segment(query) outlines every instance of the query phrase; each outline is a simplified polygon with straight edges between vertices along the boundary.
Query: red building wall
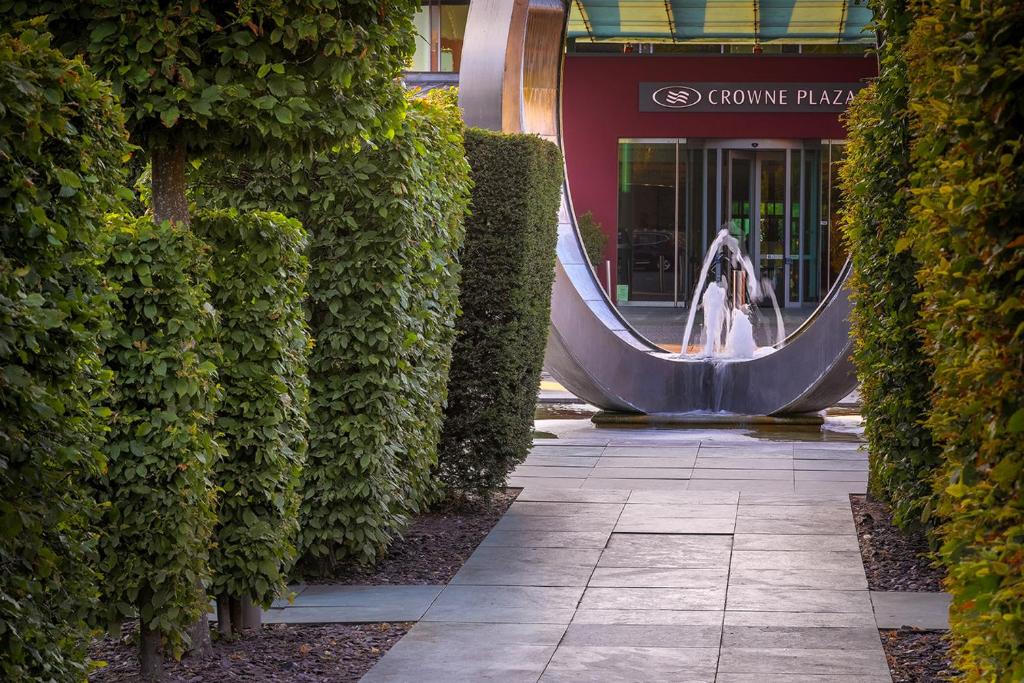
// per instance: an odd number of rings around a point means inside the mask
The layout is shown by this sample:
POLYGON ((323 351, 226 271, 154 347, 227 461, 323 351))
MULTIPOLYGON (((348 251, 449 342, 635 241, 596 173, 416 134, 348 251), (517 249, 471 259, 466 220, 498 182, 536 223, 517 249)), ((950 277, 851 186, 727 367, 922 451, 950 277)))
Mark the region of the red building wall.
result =
MULTIPOLYGON (((620 138, 743 138, 842 139, 846 135, 838 114, 820 113, 706 113, 681 111, 646 113, 638 111, 639 82, 847 83, 860 81, 877 75, 877 63, 874 56, 693 56, 600 56, 566 55, 563 86, 563 140, 573 205, 578 216, 590 210, 609 238, 605 258, 612 259, 613 280, 616 272, 618 142, 620 138)), ((602 283, 604 279, 603 269, 599 269, 602 283)))

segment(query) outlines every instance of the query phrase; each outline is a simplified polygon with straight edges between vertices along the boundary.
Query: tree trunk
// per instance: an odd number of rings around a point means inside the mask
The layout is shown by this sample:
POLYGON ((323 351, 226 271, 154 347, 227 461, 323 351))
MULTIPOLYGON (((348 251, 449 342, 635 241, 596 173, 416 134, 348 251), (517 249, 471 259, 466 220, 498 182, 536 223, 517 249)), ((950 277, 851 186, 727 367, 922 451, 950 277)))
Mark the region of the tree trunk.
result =
POLYGON ((158 224, 166 220, 186 226, 190 224, 186 191, 186 172, 187 148, 182 139, 174 139, 169 141, 159 143, 152 148, 152 164, 151 175, 152 205, 154 218, 158 224))
POLYGON ((217 599, 218 629, 222 637, 226 640, 232 639, 233 631, 233 623, 230 605, 230 597, 226 594, 221 594, 217 599))
POLYGON ((189 656, 201 660, 211 656, 213 652, 212 643, 209 630, 209 622, 205 610, 198 620, 189 627, 188 633, 191 644, 188 651, 189 656))
POLYGON ((140 628, 140 674, 143 681, 152 682, 163 680, 163 658, 162 637, 160 633, 150 629, 143 623, 140 628))

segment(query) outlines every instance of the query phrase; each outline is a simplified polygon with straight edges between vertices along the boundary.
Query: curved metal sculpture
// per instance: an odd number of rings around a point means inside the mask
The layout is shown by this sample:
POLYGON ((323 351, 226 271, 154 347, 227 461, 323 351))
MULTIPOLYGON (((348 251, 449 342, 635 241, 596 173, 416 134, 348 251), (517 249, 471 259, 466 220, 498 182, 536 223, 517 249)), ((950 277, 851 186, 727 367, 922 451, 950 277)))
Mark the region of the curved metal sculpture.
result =
MULTIPOLYGON (((652 414, 677 414, 712 411, 746 415, 789 415, 817 411, 836 403, 857 386, 850 355, 848 265, 822 305, 779 349, 768 355, 745 361, 678 360, 637 333, 618 312, 598 282, 582 246, 566 182, 560 214, 557 261, 546 362, 547 369, 564 387, 588 402, 604 410, 652 414)), ((562 0, 471 0, 460 77, 460 102, 467 124, 501 131, 534 133, 560 144, 561 105, 560 90, 567 13, 562 0)))

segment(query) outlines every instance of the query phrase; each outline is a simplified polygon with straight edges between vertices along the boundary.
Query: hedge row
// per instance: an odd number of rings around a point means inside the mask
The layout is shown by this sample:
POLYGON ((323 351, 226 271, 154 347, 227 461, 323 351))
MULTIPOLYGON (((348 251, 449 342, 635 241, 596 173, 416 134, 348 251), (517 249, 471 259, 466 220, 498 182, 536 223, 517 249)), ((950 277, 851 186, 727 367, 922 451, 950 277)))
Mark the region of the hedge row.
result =
POLYGON ((921 307, 928 354, 934 366, 933 408, 929 421, 944 460, 939 479, 940 512, 947 520, 939 530, 942 556, 949 568, 948 589, 953 595, 951 621, 956 663, 967 680, 1024 681, 1024 302, 1024 121, 1024 5, 1014 0, 977 1, 937 0, 926 5, 913 30, 909 55, 912 107, 918 119, 914 149, 914 252, 920 261, 921 307))
POLYGON ((901 525, 928 522, 935 508, 930 477, 938 463, 938 454, 924 421, 929 407, 931 372, 924 354, 918 329, 919 305, 915 298, 920 289, 915 278, 918 265, 909 247, 910 113, 908 109, 908 76, 904 52, 912 17, 905 0, 880 0, 873 4, 875 29, 879 39, 879 78, 859 94, 845 116, 849 139, 846 162, 840 174, 847 203, 841 226, 850 246, 854 305, 851 320, 855 344, 853 357, 858 371, 866 438, 869 445, 869 491, 892 506, 895 521, 901 525))
POLYGON ((217 437, 225 452, 213 470, 218 489, 217 520, 211 564, 213 580, 208 592, 219 599, 219 630, 227 635, 244 626, 243 607, 252 602, 266 608, 285 589, 285 578, 295 559, 298 528, 298 486, 306 450, 307 360, 310 343, 304 312, 305 288, 308 270, 306 233, 298 222, 273 213, 221 210, 199 212, 192 220, 193 231, 211 248, 211 302, 219 317, 217 337, 222 349, 218 378, 225 395, 216 419, 217 437))
POLYGON ((82 681, 88 618, 97 607, 97 575, 94 569, 96 537, 92 522, 96 509, 82 481, 101 473, 103 425, 108 415, 93 401, 106 392, 110 375, 102 369, 98 336, 109 320, 109 300, 101 287, 102 215, 115 206, 127 150, 121 112, 108 87, 95 79, 79 60, 68 61, 50 48, 47 38, 24 26, 20 36, 0 35, 0 415, 0 679, 7 681, 82 681))
POLYGON ((311 234, 309 297, 311 329, 315 342, 309 361, 310 398, 308 455, 302 485, 300 548, 305 571, 320 572, 342 562, 373 563, 408 517, 434 494, 429 472, 434 463, 457 304, 458 272, 457 252, 463 237, 462 219, 468 195, 468 180, 459 115, 453 104, 436 97, 431 101, 409 100, 405 117, 390 132, 304 160, 276 158, 261 166, 207 163, 198 171, 196 201, 208 206, 271 207, 300 218, 311 234))
POLYGON ((105 363, 115 376, 110 402, 110 431, 106 447, 108 462, 106 475, 96 481, 96 497, 105 504, 100 569, 104 577, 104 602, 111 627, 138 613, 142 636, 143 674, 160 669, 162 645, 178 654, 187 643, 187 630, 206 610, 209 542, 216 515, 212 475, 221 450, 214 438, 214 416, 221 394, 216 378, 218 355, 215 313, 208 301, 209 249, 184 226, 154 222, 151 217, 111 216, 110 223, 111 255, 104 272, 118 300, 113 331, 105 349, 105 363))
POLYGON ((557 238, 557 220, 563 174, 562 154, 554 144, 530 135, 507 135, 472 129, 466 132, 466 151, 474 183, 462 259, 463 275, 459 304, 462 310, 449 381, 449 397, 441 440, 438 476, 455 490, 486 492, 504 485, 509 472, 526 457, 532 442, 533 417, 548 330, 557 238))

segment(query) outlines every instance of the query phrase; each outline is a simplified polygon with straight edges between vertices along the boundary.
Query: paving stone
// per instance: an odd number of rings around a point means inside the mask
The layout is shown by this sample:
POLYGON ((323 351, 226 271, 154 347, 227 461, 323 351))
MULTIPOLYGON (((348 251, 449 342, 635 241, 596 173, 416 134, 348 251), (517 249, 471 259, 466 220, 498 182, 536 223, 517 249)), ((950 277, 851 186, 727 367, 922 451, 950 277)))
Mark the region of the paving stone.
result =
POLYGON ((524 465, 519 465, 511 474, 511 476, 522 478, 531 478, 535 477, 550 478, 579 478, 586 475, 581 475, 581 468, 575 467, 540 467, 524 465))
POLYGON ((691 479, 689 490, 725 490, 742 492, 755 491, 763 492, 768 491, 779 493, 791 493, 795 490, 792 480, 782 481, 727 479, 691 479))
POLYGON ((637 457, 641 458, 648 457, 697 458, 697 446, 659 446, 648 444, 641 446, 632 446, 612 445, 606 448, 602 454, 605 459, 609 457, 630 458, 637 457))
POLYGON ((694 467, 701 469, 729 469, 752 470, 780 470, 789 471, 793 469, 793 462, 791 457, 781 455, 775 457, 763 458, 724 456, 713 457, 701 456, 697 458, 694 467))
POLYGON ((735 626, 803 627, 863 627, 876 628, 873 614, 865 612, 809 612, 779 611, 775 612, 733 610, 725 612, 724 623, 726 627, 735 626))
POLYGON ((580 604, 580 609, 664 609, 687 610, 720 610, 724 609, 726 592, 724 584, 713 588, 621 588, 587 587, 580 604))
POLYGON ((856 534, 852 530, 848 533, 824 535, 814 534, 750 534, 738 533, 734 535, 733 551, 859 551, 859 546, 856 534))
POLYGON ((689 469, 693 467, 697 457, 691 455, 684 455, 682 456, 638 456, 634 457, 604 456, 597 461, 596 468, 600 469, 639 468, 684 468, 689 469))
POLYGON ((854 525, 852 520, 822 518, 798 519, 754 518, 746 516, 739 516, 736 521, 735 532, 741 534, 809 534, 818 535, 841 534, 854 531, 854 525))
POLYGON ((555 548, 604 548, 612 531, 580 532, 534 531, 513 531, 491 530, 479 547, 555 548))
POLYGON ((510 507, 506 514, 514 516, 519 515, 564 516, 601 516, 613 518, 617 518, 623 509, 623 504, 615 503, 556 502, 544 502, 522 501, 517 500, 510 507))
POLYGON ((579 489, 585 480, 585 478, 565 478, 527 477, 509 476, 507 483, 508 488, 529 488, 533 490, 546 488, 565 489, 579 489))
POLYGON ((638 489, 661 490, 687 490, 690 480, 684 479, 672 479, 668 480, 639 478, 627 479, 595 478, 586 479, 582 484, 583 489, 600 489, 609 488, 634 490, 638 489))
POLYGON ((901 592, 871 591, 870 596, 878 629, 896 629, 906 626, 920 629, 949 630, 949 609, 952 597, 946 592, 901 592))
POLYGON ((516 502, 573 502, 596 503, 625 503, 631 494, 628 489, 620 490, 611 489, 599 490, 564 489, 537 488, 528 485, 517 497, 516 502))
POLYGON ((583 531, 611 531, 615 522, 614 518, 586 516, 582 515, 570 516, 514 515, 507 514, 495 525, 494 529, 502 531, 568 531, 572 532, 583 531))
POLYGON ((721 643, 723 647, 738 648, 791 648, 839 650, 854 649, 873 651, 880 646, 878 630, 872 627, 789 627, 767 626, 732 626, 725 627, 721 643))
POLYGON ((625 624, 648 625, 695 625, 720 627, 723 621, 724 611, 702 610, 698 611, 688 610, 646 610, 624 609, 578 609, 573 618, 572 624, 625 624))
POLYGON ((707 440, 701 442, 700 456, 709 452, 714 453, 728 450, 738 455, 745 455, 767 453, 777 453, 792 454, 794 450, 794 442, 782 442, 772 443, 754 439, 747 441, 729 441, 707 440))
POLYGON ((433 621, 503 623, 568 624, 583 592, 583 587, 486 586, 471 586, 449 585, 438 597, 423 617, 423 621, 433 621))
MULTIPOLYGON (((563 646, 594 646, 661 647, 678 648, 701 647, 719 647, 722 632, 721 623, 710 625, 593 624, 571 623, 561 642, 563 646)), ((877 631, 874 636, 877 642, 877 631)))
POLYGON ((735 506, 739 499, 739 491, 668 491, 638 490, 631 493, 627 501, 631 504, 660 504, 694 506, 701 505, 724 505, 735 506))
POLYGON ((737 570, 750 569, 814 569, 822 571, 859 569, 863 566, 859 551, 743 551, 735 550, 732 557, 732 568, 737 570))
POLYGON ((594 682, 614 681, 625 683, 710 683, 714 681, 718 647, 697 648, 625 647, 587 647, 562 645, 556 651, 540 680, 544 683, 563 682, 594 682))
POLYGON ((647 535, 613 534, 598 563, 598 567, 694 568, 720 568, 728 566, 731 549, 731 538, 720 536, 681 535, 647 535))
POLYGON ((827 481, 796 481, 794 489, 796 493, 810 493, 817 494, 834 493, 846 495, 853 494, 866 494, 866 480, 857 482, 827 481))
POLYGON ((741 673, 720 673, 716 676, 716 683, 891 683, 891 676, 887 674, 880 674, 875 676, 822 674, 773 674, 759 673, 755 674, 741 673))
POLYGON ((522 466, 549 467, 575 467, 587 469, 594 467, 599 461, 599 457, 564 456, 530 455, 522 464, 522 466))
POLYGON ((527 548, 490 547, 479 547, 453 578, 450 584, 459 585, 526 586, 585 586, 601 553, 601 549, 527 548))
POLYGON ((414 610, 421 606, 425 609, 434 600, 444 587, 439 585, 412 585, 378 586, 325 584, 308 586, 295 600, 292 606, 284 609, 303 607, 370 607, 382 609, 414 610))
POLYGON ((757 611, 814 612, 847 612, 862 613, 871 611, 871 603, 867 590, 795 589, 788 588, 730 585, 726 610, 757 611))
MULTIPOLYGON (((293 604, 289 598, 293 600, 299 596, 309 586, 303 582, 302 584, 293 584, 286 587, 285 592, 283 596, 273 601, 270 608, 282 608, 291 606, 293 604)), ((215 606, 211 611, 216 613, 215 606)))
POLYGON ((565 626, 538 624, 477 624, 420 622, 392 647, 371 671, 361 680, 370 683, 405 683, 412 680, 442 683, 448 681, 536 681, 547 664, 565 630, 565 626))
POLYGON ((863 569, 858 568, 847 571, 823 571, 819 569, 784 569, 778 570, 762 569, 744 570, 734 569, 729 573, 729 586, 754 586, 789 588, 854 590, 866 590, 868 586, 863 569))
POLYGON ((729 575, 728 567, 711 569, 650 568, 600 567, 595 569, 588 585, 595 587, 655 587, 708 588, 725 586, 729 575))
POLYGON ((868 467, 868 463, 866 459, 795 459, 793 465, 795 470, 828 470, 845 471, 866 472, 868 467))
POLYGON ((630 518, 620 518, 614 530, 617 533, 685 534, 721 534, 730 535, 734 533, 735 523, 734 518, 671 518, 667 517, 647 518, 634 516, 630 518))
POLYGON ((604 446, 584 445, 545 445, 534 445, 530 452, 530 456, 547 456, 570 457, 600 457, 605 449, 604 446))
POLYGON ((873 650, 849 650, 827 649, 722 647, 717 670, 723 673, 771 673, 794 674, 845 674, 881 676, 889 676, 889 670, 880 643, 873 650))
POLYGON ((781 494, 774 492, 744 491, 740 497, 740 505, 752 505, 771 506, 775 505, 790 506, 799 506, 803 505, 814 506, 825 504, 842 504, 849 505, 849 495, 845 493, 826 492, 812 493, 795 493, 781 494))
POLYGON ((734 480, 775 480, 793 482, 793 469, 723 469, 719 468, 713 469, 700 469, 694 468, 691 479, 708 479, 721 480, 725 479, 734 480))
POLYGON ((830 504, 802 505, 757 505, 741 501, 736 514, 743 517, 763 519, 838 519, 853 524, 852 511, 848 500, 830 504))
POLYGON ((866 482, 867 478, 867 469, 856 471, 840 471, 818 470, 794 470, 795 482, 855 482, 862 481, 866 482))
POLYGON ((650 479, 669 480, 686 479, 690 478, 691 467, 662 468, 641 466, 642 467, 604 467, 594 468, 589 475, 591 479, 599 478, 610 479, 650 479))
POLYGON ((683 518, 706 519, 714 518, 723 519, 734 519, 737 514, 737 506, 733 504, 692 504, 683 502, 663 503, 637 503, 631 498, 629 503, 624 508, 620 517, 620 521, 624 519, 649 518, 653 517, 664 518, 683 518))

